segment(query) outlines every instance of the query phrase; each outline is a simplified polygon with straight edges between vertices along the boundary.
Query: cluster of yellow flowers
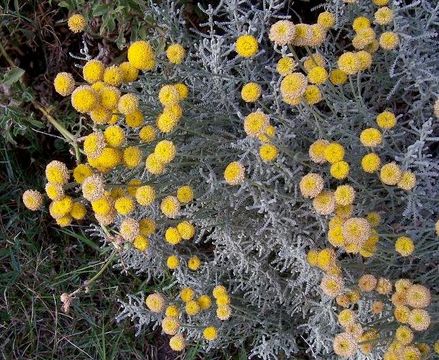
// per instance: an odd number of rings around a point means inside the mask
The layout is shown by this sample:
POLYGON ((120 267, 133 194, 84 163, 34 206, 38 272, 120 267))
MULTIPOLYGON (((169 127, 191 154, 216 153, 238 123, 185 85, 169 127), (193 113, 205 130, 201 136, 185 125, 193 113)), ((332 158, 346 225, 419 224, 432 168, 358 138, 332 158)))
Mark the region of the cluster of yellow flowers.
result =
POLYGON ((162 329, 165 334, 172 336, 169 341, 170 348, 175 351, 182 351, 186 346, 186 342, 183 333, 185 327, 181 325, 181 321, 188 317, 193 318, 203 312, 208 312, 212 307, 212 297, 214 297, 216 305, 215 316, 220 322, 216 325, 204 326, 201 336, 207 341, 214 341, 218 336, 218 328, 221 322, 229 319, 231 315, 230 298, 226 288, 222 285, 216 285, 212 291, 212 296, 205 294, 197 296, 195 290, 190 287, 185 287, 181 289, 179 295, 170 302, 160 293, 154 293, 147 296, 145 300, 146 305, 150 311, 162 315, 161 320, 162 329))

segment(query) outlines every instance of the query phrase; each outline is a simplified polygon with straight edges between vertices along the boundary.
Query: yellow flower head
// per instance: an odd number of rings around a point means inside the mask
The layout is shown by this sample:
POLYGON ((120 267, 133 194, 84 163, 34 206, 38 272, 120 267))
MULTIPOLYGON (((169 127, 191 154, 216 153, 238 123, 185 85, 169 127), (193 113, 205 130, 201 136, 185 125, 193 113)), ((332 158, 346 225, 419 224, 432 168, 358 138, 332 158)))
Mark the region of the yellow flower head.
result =
POLYGON ((380 25, 386 25, 390 24, 393 20, 393 12, 390 8, 386 7, 381 7, 376 11, 374 15, 375 23, 379 24, 380 25))
POLYGON ((136 95, 132 94, 125 94, 120 97, 120 98, 118 102, 118 111, 124 115, 128 115, 138 110, 139 102, 138 98, 136 95))
POLYGON ((109 110, 115 110, 117 107, 120 97, 120 91, 116 87, 104 85, 99 91, 100 98, 101 102, 101 105, 105 108, 109 110))
POLYGON ((161 313, 165 308, 165 298, 159 293, 154 293, 149 295, 148 295, 145 300, 146 305, 150 310, 151 311, 155 313, 161 313))
POLYGON ((355 18, 352 25, 353 29, 357 32, 362 29, 369 28, 371 24, 369 19, 363 16, 362 16, 355 18))
POLYGON ((187 221, 182 221, 177 225, 177 229, 182 239, 187 240, 192 239, 195 234, 195 229, 194 225, 187 221))
POLYGON ((380 171, 380 179, 384 184, 389 185, 395 185, 401 180, 402 174, 400 167, 394 162, 392 162, 387 164, 383 165, 380 171))
POLYGON ((122 75, 122 79, 123 83, 130 83, 138 79, 139 70, 133 66, 130 62, 127 61, 122 63, 119 66, 119 70, 121 71, 122 75))
POLYGON ((386 32, 382 33, 379 39, 379 44, 382 49, 387 50, 392 50, 396 48, 399 43, 399 37, 396 33, 392 32, 386 32))
POLYGON ((58 200, 64 197, 65 196, 63 186, 60 184, 48 182, 45 187, 45 190, 48 197, 52 200, 58 200))
POLYGON ((82 70, 84 80, 90 84, 103 80, 103 78, 105 67, 103 63, 101 61, 93 59, 88 61, 87 62, 84 66, 82 70))
POLYGON ((334 193, 336 203, 343 206, 351 205, 353 202, 355 198, 355 191, 353 187, 349 185, 341 185, 339 186, 338 186, 334 193))
POLYGON ((322 164, 326 162, 327 161, 324 156, 324 152, 328 144, 330 143, 326 140, 323 139, 319 139, 310 145, 308 153, 312 161, 318 164, 322 164))
POLYGON ((335 201, 334 197, 333 192, 329 191, 322 191, 314 198, 312 203, 315 210, 318 214, 323 215, 328 215, 334 212, 335 208, 335 201))
POLYGON ((177 89, 174 85, 165 85, 163 86, 162 86, 159 92, 159 99, 160 103, 164 106, 169 106, 178 103, 180 99, 180 97, 179 93, 177 89))
POLYGON ((126 148, 123 150, 123 161, 125 165, 128 169, 133 169, 140 165, 140 164, 142 160, 142 153, 139 147, 135 146, 131 146, 126 148))
POLYGON ((105 124, 109 122, 112 116, 112 113, 108 110, 102 106, 99 105, 92 110, 91 110, 89 114, 92 121, 96 124, 105 124))
POLYGON ((329 78, 332 84, 337 85, 342 85, 346 82, 348 78, 346 73, 343 71, 339 69, 335 69, 331 71, 329 75, 329 78))
POLYGON ((224 178, 226 182, 230 185, 238 185, 242 183, 244 181, 245 177, 245 170, 244 166, 240 163, 236 161, 228 164, 224 172, 224 178))
POLYGON ((174 64, 180 64, 183 62, 186 52, 182 45, 178 44, 179 43, 174 43, 169 46, 166 51, 166 55, 169 61, 170 62, 174 64))
POLYGON ((328 76, 326 69, 320 66, 316 66, 311 69, 308 73, 308 81, 313 84, 321 85, 322 84, 327 80, 328 76))
POLYGON ((327 11, 323 11, 325 12, 320 13, 317 20, 317 23, 327 30, 331 28, 335 25, 335 16, 331 13, 327 11))
POLYGON ((211 298, 207 295, 201 295, 197 300, 197 301, 199 305, 202 310, 206 310, 210 308, 212 304, 212 302, 211 298))
POLYGON ((431 295, 430 290, 426 287, 422 285, 417 284, 413 284, 407 289, 406 296, 408 305, 414 308, 425 308, 429 306, 431 302, 431 295))
POLYGON ((162 321, 161 325, 162 325, 163 332, 168 335, 175 335, 178 331, 180 327, 180 323, 178 321, 175 317, 166 316, 162 321))
POLYGON ((127 217, 122 220, 122 221, 119 228, 120 236, 127 241, 133 241, 139 234, 140 229, 139 224, 136 220, 132 218, 127 217))
POLYGON ((393 128, 396 124, 396 118, 394 114, 389 111, 385 111, 377 115, 376 120, 377 123, 380 128, 385 129, 389 129, 393 128))
POLYGON ((350 169, 350 168, 349 164, 345 161, 339 161, 337 162, 332 164, 330 168, 330 173, 333 178, 340 180, 344 179, 348 176, 350 169))
POLYGON ((361 65, 355 53, 349 52, 344 52, 339 58, 337 62, 338 66, 338 68, 348 75, 352 75, 357 73, 359 70, 361 65))
POLYGON ((302 96, 306 89, 307 83, 307 79, 302 73, 294 72, 294 73, 286 75, 281 82, 280 91, 283 97, 294 97, 294 98, 302 96))
POLYGON ((203 336, 207 341, 211 341, 215 340, 218 336, 218 332, 216 328, 212 326, 208 326, 210 327, 206 327, 203 331, 203 336))
POLYGON ((271 144, 264 144, 260 146, 259 150, 259 154, 261 158, 264 162, 270 162, 274 161, 277 157, 278 155, 278 151, 277 147, 271 144))
POLYGON ((182 301, 186 303, 194 299, 195 293, 193 289, 189 287, 184 287, 186 288, 182 288, 180 292, 180 297, 182 300, 182 301))
POLYGON ((245 84, 242 89, 241 92, 241 96, 244 101, 248 103, 255 102, 260 98, 261 94, 261 87, 259 84, 252 82, 248 82, 250 83, 245 84))
POLYGON ((192 187, 188 185, 184 185, 186 186, 182 186, 177 189, 177 197, 181 204, 186 204, 190 202, 194 199, 194 193, 192 187))
POLYGON ((193 256, 189 258, 188 263, 188 268, 193 271, 194 271, 198 270, 201 265, 201 261, 198 256, 193 256))
POLYGON ((322 94, 318 86, 314 85, 308 85, 306 88, 304 95, 304 98, 309 105, 313 105, 321 101, 322 99, 322 94))
POLYGON ((269 117, 260 110, 251 113, 246 116, 244 120, 244 129, 246 133, 249 137, 257 137, 263 134, 269 125, 269 117))
POLYGON ((23 204, 24 204, 26 208, 32 211, 36 211, 40 209, 42 207, 43 203, 43 195, 39 192, 35 190, 27 190, 23 193, 22 198, 23 204))
POLYGON ((363 145, 369 147, 375 147, 381 144, 382 142, 382 136, 381 132, 377 129, 373 128, 369 128, 364 130, 363 130, 360 135, 360 140, 363 145))
POLYGON ((343 357, 349 357, 355 355, 357 351, 358 345, 354 338, 349 334, 347 332, 336 335, 333 342, 333 349, 335 353, 336 354, 343 357))
POLYGON ((171 162, 175 158, 176 154, 176 148, 172 141, 167 140, 163 140, 159 142, 158 142, 156 146, 155 145, 154 153, 158 160, 162 162, 163 164, 167 164, 171 162))
POLYGON ((176 83, 174 85, 177 90, 179 94, 180 100, 185 100, 189 95, 189 90, 188 86, 183 83, 176 83))
POLYGON ((129 46, 128 53, 128 61, 135 69, 147 71, 153 69, 155 65, 155 54, 153 49, 149 42, 143 41, 136 41, 129 46))
POLYGON ((182 241, 181 235, 179 233, 176 227, 170 227, 166 229, 165 234, 165 241, 172 245, 176 245, 182 241))
POLYGON ((104 183, 102 177, 98 175, 94 175, 86 177, 82 183, 82 191, 84 198, 90 201, 93 201, 98 199, 102 197, 104 194, 105 189, 104 188, 104 183))
POLYGON ((58 219, 64 217, 69 214, 73 207, 73 201, 71 197, 67 196, 66 196, 61 199, 53 201, 50 205, 49 208, 49 212, 52 217, 56 219, 58 219))
POLYGON ((180 203, 176 197, 172 196, 166 196, 161 202, 160 208, 162 212, 166 217, 171 218, 176 218, 179 214, 181 206, 180 203))
POLYGON ((292 42, 295 36, 295 32, 296 32, 294 24, 288 20, 280 20, 273 24, 270 29, 269 34, 269 39, 277 45, 282 46, 286 45, 292 42))
POLYGON ((81 220, 85 217, 86 213, 86 207, 82 204, 78 202, 74 202, 72 208, 70 212, 70 216, 74 219, 77 220, 81 220))
POLYGON ((325 158, 329 163, 333 164, 343 160, 345 153, 344 147, 341 144, 334 142, 329 144, 325 147, 324 154, 325 158))
POLYGON ((430 325, 431 321, 430 315, 429 314, 426 310, 422 309, 413 309, 410 314, 408 322, 411 328, 417 331, 423 331, 427 330, 430 325))
POLYGON ((166 264, 167 266, 170 270, 174 270, 178 268, 180 264, 180 262, 179 258, 175 255, 168 256, 166 264))
POLYGON ((344 222, 343 227, 343 236, 347 243, 359 245, 360 247, 366 242, 369 237, 371 233, 371 228, 369 222, 364 218, 358 218, 354 217, 349 219, 344 222))
POLYGON ((72 106, 76 109, 75 110, 81 113, 85 113, 90 111, 94 109, 98 104, 98 95, 96 91, 89 86, 83 85, 78 87, 72 92, 71 99, 72 106))
POLYGON ((123 75, 121 71, 118 66, 114 65, 113 65, 109 67, 108 67, 104 70, 103 77, 103 81, 108 84, 114 86, 118 87, 122 84, 123 76, 122 78, 123 75))
POLYGON ((402 256, 408 256, 412 254, 415 248, 413 242, 411 238, 405 236, 401 236, 396 240, 395 245, 395 250, 402 256))
POLYGON ((54 85, 55 91, 59 94, 63 96, 67 96, 71 94, 74 90, 75 86, 75 82, 72 75, 69 73, 65 72, 61 72, 56 75, 56 76, 54 80, 54 85))
POLYGON ((155 175, 159 175, 163 173, 165 169, 165 166, 162 161, 160 161, 155 153, 151 153, 153 154, 148 155, 145 162, 145 166, 148 172, 155 175))
POLYGON ((186 343, 184 338, 182 334, 176 334, 170 338, 169 343, 170 348, 174 351, 179 352, 184 350, 186 346, 186 343))
POLYGON ((49 182, 62 185, 67 183, 69 180, 70 175, 69 174, 67 166, 62 162, 54 160, 53 159, 46 167, 45 172, 46 178, 49 182))
POLYGON ((149 143, 153 142, 156 138, 156 130, 154 126, 150 125, 145 125, 147 126, 142 127, 139 132, 139 137, 142 142, 149 143))
POLYGON ((278 60, 276 67, 276 71, 282 76, 284 76, 292 72, 294 69, 296 65, 293 59, 285 56, 278 60))
POLYGON ((416 183, 416 177, 414 173, 410 171, 403 171, 402 174, 401 178, 397 184, 398 187, 404 190, 409 191, 415 187, 416 183))
POLYGON ((362 170, 368 173, 372 173, 378 170, 380 166, 381 162, 381 161, 378 155, 374 153, 371 153, 364 156, 361 161, 362 170))
POLYGON ((342 278, 337 276, 324 275, 321 281, 320 286, 320 287, 324 294, 331 298, 335 298, 338 295, 343 291, 344 283, 342 278))
POLYGON ((68 26, 71 31, 75 33, 77 33, 81 32, 85 29, 86 25, 86 21, 84 17, 82 15, 78 14, 74 14, 68 18, 68 26))
POLYGON ((318 174, 314 173, 310 173, 302 177, 302 178, 299 184, 299 187, 302 195, 306 198, 314 198, 323 190, 324 182, 323 178, 318 174))
POLYGON ((250 35, 242 35, 237 38, 237 39, 235 43, 235 50, 238 54, 240 56, 245 58, 249 58, 253 56, 257 53, 258 49, 258 44, 257 40, 254 36, 250 35))
POLYGON ((149 185, 145 185, 138 188, 137 189, 135 195, 137 201, 140 205, 144 206, 148 206, 152 204, 154 202, 156 195, 155 191, 153 187, 149 185))

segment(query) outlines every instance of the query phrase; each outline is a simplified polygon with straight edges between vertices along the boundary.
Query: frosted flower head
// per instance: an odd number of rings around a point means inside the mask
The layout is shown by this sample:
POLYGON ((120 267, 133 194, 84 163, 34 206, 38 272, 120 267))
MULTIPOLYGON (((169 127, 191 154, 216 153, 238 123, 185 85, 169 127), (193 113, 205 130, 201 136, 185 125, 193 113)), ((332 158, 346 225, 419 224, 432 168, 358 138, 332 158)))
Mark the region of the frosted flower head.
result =
POLYGON ((294 25, 291 21, 287 20, 280 20, 271 26, 269 33, 269 39, 277 45, 282 46, 286 45, 292 42, 295 36, 296 31, 294 25))

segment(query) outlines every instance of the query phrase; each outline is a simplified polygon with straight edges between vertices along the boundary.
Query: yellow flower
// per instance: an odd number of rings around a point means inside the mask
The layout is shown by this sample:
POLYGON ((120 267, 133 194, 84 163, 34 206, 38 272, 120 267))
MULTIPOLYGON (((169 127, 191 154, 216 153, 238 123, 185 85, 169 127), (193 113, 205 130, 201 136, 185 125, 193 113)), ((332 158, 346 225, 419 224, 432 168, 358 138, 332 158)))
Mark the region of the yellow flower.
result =
POLYGON ((386 25, 391 23, 393 19, 393 12, 390 8, 386 7, 381 7, 374 13, 375 22, 380 25, 386 25))
POLYGON ((98 167, 99 166, 108 169, 112 169, 119 165, 121 161, 121 154, 120 150, 108 147, 105 147, 102 151, 101 155, 100 156, 96 158, 98 167))
POLYGON ((318 164, 322 164, 326 162, 327 160, 325 159, 324 154, 326 148, 329 143, 327 140, 319 139, 310 145, 308 153, 312 161, 318 164))
POLYGON ((380 128, 385 129, 389 129, 393 128, 396 124, 396 118, 394 114, 389 111, 385 111, 377 115, 376 120, 377 123, 380 128))
POLYGON ((401 180, 402 174, 400 167, 394 162, 392 162, 387 164, 383 165, 380 171, 380 179, 384 184, 389 185, 395 185, 401 180))
POLYGON ((140 163, 142 159, 142 153, 139 147, 135 146, 131 146, 126 148, 125 148, 123 152, 123 159, 125 166, 129 169, 133 169, 137 167, 140 163))
POLYGON ((126 114, 125 119, 126 125, 132 128, 136 128, 141 127, 144 121, 144 117, 141 111, 137 109, 132 112, 128 114, 126 114))
POLYGON ((189 300, 191 301, 186 302, 185 306, 185 310, 186 312, 189 316, 193 316, 197 315, 200 311, 201 310, 199 305, 197 301, 193 300, 189 300))
POLYGON ((355 18, 352 25, 353 29, 357 32, 362 29, 367 28, 369 28, 371 24, 369 19, 363 16, 361 16, 356 18, 355 18))
POLYGON ((174 129, 177 124, 178 120, 172 113, 164 111, 163 113, 159 115, 156 121, 157 128, 162 132, 164 133, 168 133, 174 130, 174 129))
POLYGON ((303 63, 303 67, 305 68, 305 72, 308 73, 315 67, 321 67, 325 68, 326 64, 324 57, 320 54, 318 53, 314 53, 307 57, 306 57, 303 63))
POLYGON ((327 11, 324 11, 318 15, 317 23, 326 29, 328 29, 332 28, 335 24, 335 18, 333 14, 327 11))
POLYGON ((350 168, 349 164, 345 161, 339 161, 331 165, 330 169, 330 173, 333 178, 340 180, 344 179, 348 176, 350 168))
POLYGON ((325 68, 320 66, 315 66, 317 67, 314 67, 309 71, 307 76, 310 83, 319 85, 324 84, 328 77, 328 74, 325 68))
POLYGON ((211 326, 207 327, 203 330, 203 337, 208 341, 212 341, 216 339, 218 335, 217 329, 215 327, 211 326))
POLYGON ((380 224, 381 220, 381 217, 379 213, 377 212, 369 212, 366 217, 372 227, 376 227, 380 224))
POLYGON ((186 186, 182 186, 177 189, 177 198, 182 204, 186 204, 190 202, 194 199, 194 193, 192 187, 188 185, 184 185, 186 186))
POLYGON ((126 196, 121 196, 123 197, 120 197, 116 200, 114 205, 117 212, 122 215, 127 215, 134 211, 135 205, 135 204, 134 200, 130 197, 126 196))
POLYGON ((389 0, 372 0, 373 3, 378 6, 384 6, 388 4, 389 0))
POLYGON ((98 90, 100 96, 101 104, 103 107, 107 109, 112 111, 116 109, 120 98, 120 91, 116 88, 117 87, 104 85, 100 90, 98 90))
POLYGON ((178 321, 175 317, 166 316, 162 321, 161 325, 162 325, 163 332, 168 335, 175 335, 178 331, 180 327, 180 323, 178 321))
POLYGON ((280 91, 283 97, 291 97, 296 98, 302 96, 306 89, 307 83, 307 78, 301 73, 296 72, 291 74, 286 75, 281 82, 280 91))
POLYGON ((179 267, 180 263, 180 262, 179 258, 175 255, 172 255, 167 258, 167 263, 166 261, 167 266, 170 270, 174 270, 179 267))
POLYGON ((342 232, 343 230, 343 236, 346 241, 346 243, 351 244, 357 245, 360 247, 367 241, 371 233, 371 228, 369 222, 366 220, 368 219, 355 217, 349 219, 344 222, 342 232))
POLYGON ((359 68, 360 71, 364 71, 371 67, 372 61, 372 56, 369 52, 362 50, 358 52, 357 51, 356 55, 359 62, 360 63, 359 68))
POLYGON ((111 118, 112 114, 109 110, 100 105, 98 105, 89 113, 90 117, 95 124, 103 124, 108 123, 111 118))
POLYGON ((156 131, 153 125, 147 125, 143 127, 142 127, 139 132, 139 137, 142 142, 148 143, 153 142, 156 138, 156 131))
POLYGON ((179 215, 180 209, 180 204, 177 198, 173 196, 166 196, 161 202, 160 208, 162 212, 166 217, 171 218, 175 218, 179 215))
POLYGON ((313 105, 321 101, 322 99, 322 95, 320 89, 315 85, 308 85, 306 88, 304 95, 304 97, 307 103, 311 105, 313 105))
POLYGON ((339 69, 335 69, 331 71, 329 75, 329 78, 332 84, 337 85, 343 85, 345 82, 346 84, 347 78, 348 78, 346 73, 339 69))
POLYGON ((179 352, 184 350, 186 346, 186 343, 184 338, 182 334, 179 334, 172 336, 169 341, 169 345, 172 350, 175 351, 179 352))
POLYGON ((125 94, 120 97, 120 98, 118 102, 118 111, 124 115, 128 115, 138 110, 139 102, 138 98, 136 95, 132 94, 125 94))
POLYGON ((178 228, 173 227, 169 227, 165 232, 165 239, 169 244, 174 245, 175 245, 181 242, 182 239, 180 234, 177 229, 178 228))
POLYGON ((324 41, 326 36, 326 30, 324 27, 317 23, 318 24, 313 24, 309 26, 310 31, 311 35, 308 41, 307 45, 312 47, 316 47, 321 45, 324 41))
POLYGON ((180 100, 184 100, 188 97, 189 93, 189 89, 188 86, 183 83, 178 83, 174 84, 174 86, 177 90, 178 91, 180 100))
POLYGON ((355 191, 353 187, 349 185, 342 185, 338 186, 334 193, 335 200, 337 204, 344 206, 346 206, 352 204, 355 198, 355 191))
POLYGON ((140 235, 136 237, 133 242, 134 247, 141 252, 143 252, 148 249, 149 245, 149 243, 148 239, 140 235))
POLYGON ((139 70, 132 65, 129 61, 127 61, 122 63, 118 66, 122 74, 122 79, 123 83, 130 83, 136 80, 137 80, 138 76, 139 70))
POLYGON ((386 32, 382 33, 379 39, 379 43, 381 47, 385 50, 392 50, 396 48, 399 43, 399 37, 396 33, 392 32, 386 32))
POLYGON ((83 149, 86 155, 91 158, 95 158, 102 154, 102 152, 106 144, 104 135, 100 132, 94 132, 92 133, 91 133, 85 137, 84 142, 83 149))
POLYGON ((381 144, 382 142, 382 135, 380 131, 374 128, 370 128, 363 130, 360 135, 360 140, 363 145, 369 147, 375 147, 381 144))
POLYGON ((291 21, 287 20, 280 20, 273 24, 270 28, 269 35, 269 39, 277 45, 282 46, 286 45, 292 42, 295 36, 295 26, 291 21))
POLYGON ((103 77, 103 81, 108 84, 114 86, 118 87, 122 84, 123 76, 122 78, 123 75, 121 71, 118 66, 114 65, 113 65, 109 67, 108 67, 104 70, 103 77))
POLYGON ((416 184, 416 177, 414 173, 410 171, 403 171, 402 174, 401 178, 397 184, 398 187, 404 190, 408 191, 414 188, 416 184))
POLYGON ((43 195, 39 192, 35 190, 27 190, 23 193, 22 198, 23 202, 26 208, 32 211, 36 211, 42 207, 43 203, 43 195))
POLYGON ((120 235, 127 241, 133 241, 139 234, 139 223, 135 220, 131 218, 124 218, 121 223, 119 229, 120 235))
POLYGON ((104 132, 104 137, 106 142, 109 146, 117 148, 122 146, 125 141, 125 134, 122 128, 116 125, 114 125, 106 128, 104 132))
POLYGON ((314 198, 312 203, 315 210, 318 214, 323 215, 328 215, 335 211, 335 201, 333 193, 330 191, 322 191, 314 198))
POLYGON ((89 86, 85 85, 77 87, 72 93, 71 98, 72 105, 75 109, 75 110, 81 113, 85 113, 90 111, 94 109, 98 104, 98 96, 95 90, 89 86))
POLYGON ((174 64, 180 64, 183 62, 186 52, 182 45, 178 44, 179 43, 174 43, 169 46, 166 51, 166 55, 169 61, 170 62, 174 64))
POLYGON ((278 151, 277 147, 271 144, 264 144, 260 146, 259 150, 259 154, 261 158, 264 162, 270 162, 274 161, 277 157, 278 155, 278 151))
POLYGON ((270 125, 265 129, 264 134, 259 135, 258 138, 261 142, 266 143, 270 142, 270 140, 274 138, 276 134, 276 129, 274 126, 270 125))
POLYGON ((307 261, 310 266, 317 266, 318 264, 318 254, 319 254, 317 250, 313 250, 313 249, 309 251, 308 251, 306 259, 307 261))
POLYGON ((246 116, 244 120, 244 129, 246 133, 249 137, 257 137, 265 132, 266 129, 269 125, 269 117, 260 110, 251 113, 246 116))
POLYGON ((69 174, 67 166, 62 162, 54 160, 53 160, 46 166, 45 173, 46 177, 49 182, 62 185, 67 183, 69 180, 70 175, 69 174))
POLYGON ((102 81, 105 68, 104 64, 101 61, 93 59, 88 61, 87 61, 82 70, 84 80, 90 84, 92 84, 98 81, 102 81))
POLYGON ((70 212, 70 216, 74 219, 77 220, 81 220, 85 217, 86 213, 86 207, 82 204, 78 202, 74 202, 72 208, 70 212))
POLYGON ((294 69, 296 65, 293 59, 285 56, 278 60, 276 67, 276 71, 282 76, 284 76, 292 72, 294 69))
POLYGON ((395 243, 395 250, 402 256, 408 256, 412 254, 415 248, 413 242, 409 237, 403 236, 397 239, 395 243))
POLYGON ((261 95, 261 87, 259 84, 252 82, 248 82, 250 83, 245 84, 242 89, 241 92, 241 96, 244 101, 248 103, 257 101, 261 95))
POLYGON ((360 65, 360 63, 355 53, 349 52, 344 52, 339 58, 337 62, 339 69, 346 73, 346 74, 351 75, 355 74, 359 71, 360 65))
POLYGON ((155 146, 154 153, 159 161, 160 161, 165 164, 167 164, 172 161, 175 157, 176 153, 176 149, 175 146, 172 141, 166 140, 162 140, 155 146))
POLYGON ((69 215, 67 215, 56 219, 56 223, 61 227, 65 227, 70 225, 72 221, 72 217, 69 215))
POLYGON ((165 308, 165 300, 163 296, 159 293, 154 293, 149 295, 148 295, 145 300, 145 304, 152 312, 157 313, 161 313, 165 308))
POLYGON ((188 263, 188 268, 193 271, 194 271, 198 270, 201 265, 201 260, 197 257, 199 256, 193 256, 189 258, 188 263))
POLYGON ((337 276, 324 275, 320 284, 320 288, 321 288, 324 294, 331 298, 335 298, 338 295, 343 291, 344 284, 342 278, 337 276))
POLYGON ((164 106, 169 106, 175 104, 180 100, 180 96, 178 91, 174 85, 166 85, 162 86, 159 92, 159 99, 160 103, 164 106))
POLYGON ((180 292, 180 297, 182 300, 182 301, 186 303, 190 301, 194 298, 195 294, 194 290, 193 289, 189 287, 184 287, 186 288, 182 288, 180 292))
POLYGON ((245 170, 244 166, 240 163, 236 161, 228 164, 224 172, 224 178, 226 182, 230 185, 238 185, 242 183, 244 181, 245 177, 245 170))
POLYGON ((323 189, 324 181, 322 177, 318 174, 314 173, 310 173, 306 175, 300 180, 299 187, 302 195, 306 198, 315 198, 323 189))
POLYGON ((197 300, 197 301, 199 305, 202 310, 206 310, 210 308, 212 303, 212 302, 211 298, 207 295, 201 295, 197 300))
POLYGON ((155 175, 159 175, 163 173, 165 169, 164 165, 158 158, 155 153, 151 153, 153 154, 148 155, 146 159, 145 164, 147 171, 155 175))
POLYGON ((177 306, 175 305, 168 305, 165 311, 165 315, 167 316, 174 317, 178 317, 180 313, 180 312, 177 306))
POLYGON ((243 57, 245 58, 249 58, 253 56, 257 53, 258 49, 258 44, 257 40, 254 36, 250 35, 242 35, 237 38, 237 39, 235 43, 235 50, 238 54, 238 55, 243 57))
POLYGON ((372 173, 378 170, 380 166, 381 162, 381 161, 378 155, 374 153, 371 153, 364 156, 361 161, 362 170, 368 173, 372 173))
POLYGON ((230 318, 231 314, 231 309, 229 305, 221 305, 217 307, 216 314, 217 318, 223 321, 227 320, 230 318))
POLYGON ((52 200, 58 200, 64 197, 64 190, 62 185, 56 183, 52 183, 50 182, 46 184, 45 189, 47 196, 52 200))
POLYGON ((227 289, 222 285, 219 285, 215 286, 212 292, 214 298, 216 299, 220 296, 225 295, 227 295, 227 289))
POLYGON ((343 357, 349 357, 355 355, 357 351, 358 345, 357 343, 351 335, 345 332, 340 334, 336 335, 333 342, 333 347, 335 354, 336 354, 343 357))
POLYGON ((68 26, 71 31, 75 33, 77 33, 81 32, 85 29, 86 25, 86 21, 84 17, 82 15, 78 14, 74 14, 70 16, 68 20, 68 26))
POLYGON ((311 26, 307 24, 300 23, 295 25, 296 33, 295 37, 293 40, 293 45, 300 46, 304 46, 308 45, 313 36, 312 29, 311 31, 311 26))
POLYGON ((343 309, 338 315, 338 321, 341 326, 346 327, 351 324, 353 324, 356 319, 356 317, 354 311, 349 309, 343 309))
POLYGON ((136 41, 129 46, 128 53, 128 60, 131 65, 137 69, 146 71, 154 69, 155 64, 155 55, 154 51, 149 42, 143 41, 136 41))
POLYGON ((188 240, 192 238, 195 234, 195 229, 194 225, 187 221, 184 221, 177 224, 177 229, 179 233, 184 240, 188 240))
POLYGON ((329 144, 325 147, 324 154, 325 159, 330 163, 333 164, 343 160, 345 153, 344 147, 340 144, 334 142, 329 144))
POLYGON ((107 196, 104 196, 91 202, 92 208, 95 214, 100 215, 102 216, 107 215, 113 210, 113 205, 111 201, 107 196))
POLYGON ((59 94, 63 96, 67 96, 71 94, 73 91, 75 87, 75 82, 72 75, 69 73, 65 72, 61 72, 56 75, 56 76, 54 80, 54 85, 55 91, 59 94))
POLYGON ((82 183, 82 191, 84 198, 90 201, 93 201, 98 199, 104 195, 104 185, 102 177, 101 177, 97 175, 94 175, 86 177, 82 183))
POLYGON ((422 285, 414 284, 409 286, 406 293, 407 303, 410 306, 416 308, 425 308, 429 306, 431 302, 431 294, 429 289, 422 285))
POLYGON ((73 207, 73 201, 71 197, 67 196, 63 198, 58 200, 53 201, 50 205, 49 208, 49 212, 52 217, 56 219, 58 219, 62 217, 64 217, 69 214, 73 207))
POLYGON ((155 191, 153 187, 148 185, 147 185, 137 188, 135 195, 136 199, 139 204, 143 206, 147 206, 151 205, 154 201, 156 196, 155 191))
POLYGON ((420 309, 413 309, 410 314, 408 322, 411 328, 417 331, 424 331, 430 326, 431 320, 430 316, 426 310, 420 309))

